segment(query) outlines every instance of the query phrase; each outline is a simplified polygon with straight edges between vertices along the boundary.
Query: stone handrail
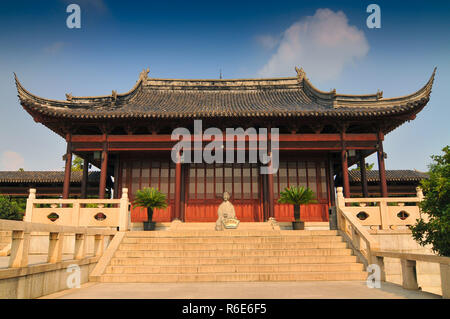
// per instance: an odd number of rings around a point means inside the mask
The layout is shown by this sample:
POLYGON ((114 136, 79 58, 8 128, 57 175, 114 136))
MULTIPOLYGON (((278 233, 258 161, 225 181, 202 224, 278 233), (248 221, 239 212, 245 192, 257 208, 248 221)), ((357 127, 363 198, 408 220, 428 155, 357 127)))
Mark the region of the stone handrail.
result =
POLYGON ((377 250, 379 250, 379 244, 377 240, 363 227, 357 218, 343 210, 341 205, 338 203, 342 203, 344 198, 343 196, 342 187, 338 187, 337 206, 337 218, 338 228, 347 235, 349 240, 353 246, 355 250, 361 253, 366 260, 366 264, 370 264, 372 260, 372 253, 377 250))
POLYGON ((100 257, 103 253, 105 236, 110 236, 110 240, 118 232, 113 229, 105 229, 86 227, 67 226, 33 223, 22 221, 0 220, 0 230, 5 231, 11 231, 12 242, 9 263, 9 268, 27 267, 31 236, 32 232, 49 232, 49 244, 47 260, 48 263, 57 263, 62 261, 64 236, 67 234, 75 234, 74 259, 79 260, 86 258, 87 246, 87 236, 94 236, 94 257, 100 257))
POLYGON ((381 251, 379 244, 375 237, 369 233, 369 229, 374 229, 373 225, 383 229, 396 229, 392 226, 407 225, 406 223, 415 223, 415 219, 422 218, 427 219, 427 215, 420 212, 419 206, 405 206, 401 205, 389 206, 386 203, 418 203, 423 200, 423 195, 420 188, 417 189, 417 197, 403 198, 344 198, 342 187, 337 187, 337 216, 338 228, 345 234, 355 250, 363 256, 367 264, 377 264, 380 269, 380 281, 386 281, 384 258, 395 258, 401 260, 403 287, 406 289, 420 289, 417 282, 416 261, 435 263, 440 264, 442 294, 444 298, 450 298, 450 258, 433 255, 406 253, 390 251, 381 251), (399 210, 405 211, 411 214, 406 218, 406 222, 398 221, 391 215, 399 210), (369 222, 365 219, 362 220, 356 216, 360 211, 366 211, 373 216, 369 222), (377 203, 377 205, 372 207, 365 207, 362 203, 377 203), (360 203, 358 207, 346 205, 350 203, 360 203))
POLYGON ((450 258, 441 256, 421 254, 384 251, 375 251, 371 253, 373 257, 372 261, 378 265, 380 269, 380 281, 386 281, 386 275, 385 271, 384 258, 396 258, 401 260, 402 285, 404 289, 417 290, 419 289, 417 278, 416 262, 419 261, 433 263, 438 263, 440 267, 441 286, 443 298, 448 299, 450 298, 450 258))
POLYGON ((36 223, 57 225, 118 228, 121 232, 129 229, 129 208, 128 189, 123 187, 121 199, 62 199, 58 198, 52 199, 36 199, 36 189, 31 189, 28 197, 24 221, 36 223))
POLYGON ((342 187, 337 187, 337 193, 338 201, 337 205, 348 214, 357 218, 359 224, 373 231, 382 230, 408 228, 409 225, 415 224, 417 219, 423 218, 427 221, 427 214, 422 213, 419 207, 419 203, 423 200, 423 194, 421 189, 417 188, 417 197, 373 198, 344 198, 342 191, 342 187))

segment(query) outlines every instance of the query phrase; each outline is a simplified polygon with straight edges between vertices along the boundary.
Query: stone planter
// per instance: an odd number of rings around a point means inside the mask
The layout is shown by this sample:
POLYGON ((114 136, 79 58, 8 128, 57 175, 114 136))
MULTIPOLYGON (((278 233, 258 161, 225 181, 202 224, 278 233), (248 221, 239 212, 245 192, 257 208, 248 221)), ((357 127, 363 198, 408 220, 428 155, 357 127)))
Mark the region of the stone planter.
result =
POLYGON ((305 223, 301 221, 294 221, 293 223, 292 221, 293 230, 304 230, 304 225, 305 223))
POLYGON ((155 230, 156 224, 156 222, 150 221, 151 222, 145 221, 144 220, 143 225, 144 231, 151 231, 155 230))

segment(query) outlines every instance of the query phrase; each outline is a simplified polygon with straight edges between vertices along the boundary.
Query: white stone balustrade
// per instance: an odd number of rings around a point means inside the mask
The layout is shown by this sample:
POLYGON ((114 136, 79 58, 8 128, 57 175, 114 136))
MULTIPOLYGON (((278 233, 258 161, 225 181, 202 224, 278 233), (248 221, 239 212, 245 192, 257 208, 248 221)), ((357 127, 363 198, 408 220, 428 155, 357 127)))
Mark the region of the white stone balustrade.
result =
POLYGON ((385 280, 385 275, 384 258, 393 258, 400 259, 402 271, 402 284, 403 288, 413 290, 419 289, 418 282, 418 277, 416 265, 417 261, 432 263, 436 263, 440 265, 440 271, 442 295, 445 299, 450 299, 450 257, 421 254, 380 251, 373 251, 371 255, 375 258, 372 260, 380 266, 381 276, 381 281, 385 280))
POLYGON ((440 268, 441 288, 443 298, 450 299, 450 258, 427 254, 418 254, 381 250, 379 242, 369 231, 374 231, 379 229, 387 231, 396 229, 399 226, 413 225, 421 217, 427 220, 427 214, 421 212, 418 205, 423 199, 423 194, 421 189, 417 188, 417 197, 393 198, 344 198, 342 187, 337 187, 337 218, 338 228, 355 251, 358 254, 362 257, 365 264, 376 264, 380 267, 381 275, 380 277, 381 281, 386 281, 386 277, 385 258, 399 259, 401 263, 402 286, 406 289, 415 290, 419 289, 416 261, 439 264, 440 268), (402 211, 409 215, 404 219, 397 217, 398 213, 402 211), (365 219, 361 219, 357 216, 360 212, 364 212, 368 215, 365 219), (417 205, 411 206, 405 206, 404 203, 414 203, 417 205), (348 206, 353 203, 358 203, 358 206, 348 206), (370 203, 375 203, 375 206, 366 206, 370 203))
POLYGON ((417 188, 417 197, 362 198, 344 198, 342 187, 337 187, 337 206, 341 208, 345 208, 345 212, 357 218, 359 224, 371 230, 382 230, 407 228, 407 226, 416 224, 416 219, 423 218, 427 221, 427 214, 422 213, 418 205, 423 199, 422 189, 417 188))
POLYGON ((48 233, 49 239, 47 263, 58 263, 62 261, 64 238, 67 234, 75 235, 75 248, 73 252, 74 260, 80 260, 86 257, 86 236, 95 236, 94 257, 99 257, 103 252, 105 236, 109 236, 111 241, 117 231, 114 229, 106 229, 85 227, 53 225, 9 220, 0 220, 0 230, 5 231, 11 231, 12 235, 11 249, 9 263, 9 268, 28 267, 28 261, 30 242, 32 232, 48 233))
POLYGON ((30 189, 30 193, 27 202, 24 221, 36 223, 71 226, 102 227, 118 228, 119 231, 125 231, 129 229, 129 208, 128 189, 123 187, 121 199, 36 199, 36 189, 30 189), (51 217, 56 215, 57 219, 51 219, 51 217))
POLYGON ((110 245, 118 235, 121 239, 126 232, 119 232, 115 229, 57 225, 7 220, 0 219, 0 231, 6 231, 11 233, 12 240, 9 261, 4 265, 8 268, 0 268, 0 298, 36 298, 70 288, 72 283, 70 277, 73 273, 69 270, 77 266, 79 273, 78 279, 80 284, 88 282, 89 275, 97 264, 106 245, 110 245), (47 234, 48 242, 46 252, 37 259, 35 255, 31 253, 31 233, 47 234), (86 245, 88 238, 95 239, 95 246, 94 253, 88 253, 86 245), (67 247, 67 237, 73 237, 75 242, 71 247, 67 247))

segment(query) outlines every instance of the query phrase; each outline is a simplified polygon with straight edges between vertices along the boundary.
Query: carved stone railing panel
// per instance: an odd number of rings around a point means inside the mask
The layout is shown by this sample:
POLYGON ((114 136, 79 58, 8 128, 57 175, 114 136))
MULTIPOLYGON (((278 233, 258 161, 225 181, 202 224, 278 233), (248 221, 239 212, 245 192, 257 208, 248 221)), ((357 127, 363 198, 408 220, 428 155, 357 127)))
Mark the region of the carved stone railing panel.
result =
POLYGON ((342 187, 337 187, 338 199, 338 205, 347 213, 357 218, 359 224, 373 230, 380 229, 395 229, 398 227, 406 227, 415 224, 416 220, 422 217, 426 219, 428 215, 420 211, 419 204, 424 197, 420 188, 417 189, 417 197, 387 198, 344 198, 342 192, 342 187))
POLYGON ((123 187, 121 199, 36 199, 35 193, 35 189, 30 189, 30 194, 27 200, 27 206, 24 221, 36 223, 55 225, 77 226, 96 227, 119 227, 120 230, 127 230, 129 223, 129 209, 128 190, 123 187))
POLYGON ((94 257, 99 257, 103 253, 104 241, 105 236, 113 237, 118 232, 113 229, 107 229, 73 226, 66 226, 7 220, 0 220, 0 231, 11 231, 12 240, 9 261, 9 268, 28 267, 28 258, 30 250, 30 241, 31 233, 38 232, 43 232, 48 233, 49 239, 49 244, 47 252, 47 263, 58 263, 62 261, 64 238, 66 235, 75 234, 75 243, 73 253, 73 258, 78 260, 86 258, 86 241, 88 236, 94 236, 95 242, 94 257))

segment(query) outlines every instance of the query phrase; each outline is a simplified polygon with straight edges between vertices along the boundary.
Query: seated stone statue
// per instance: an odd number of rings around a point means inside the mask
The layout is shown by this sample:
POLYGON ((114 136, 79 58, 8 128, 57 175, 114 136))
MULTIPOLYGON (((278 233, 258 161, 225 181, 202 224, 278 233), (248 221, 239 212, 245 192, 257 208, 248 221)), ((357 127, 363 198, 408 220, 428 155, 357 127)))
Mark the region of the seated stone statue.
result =
POLYGON ((230 196, 228 192, 224 192, 223 196, 223 200, 225 200, 219 205, 218 212, 218 218, 216 222, 216 226, 215 229, 218 230, 223 230, 224 227, 229 228, 236 228, 240 221, 236 219, 236 217, 234 207, 230 201, 229 200, 230 196), (226 225, 223 224, 225 223, 226 225))

